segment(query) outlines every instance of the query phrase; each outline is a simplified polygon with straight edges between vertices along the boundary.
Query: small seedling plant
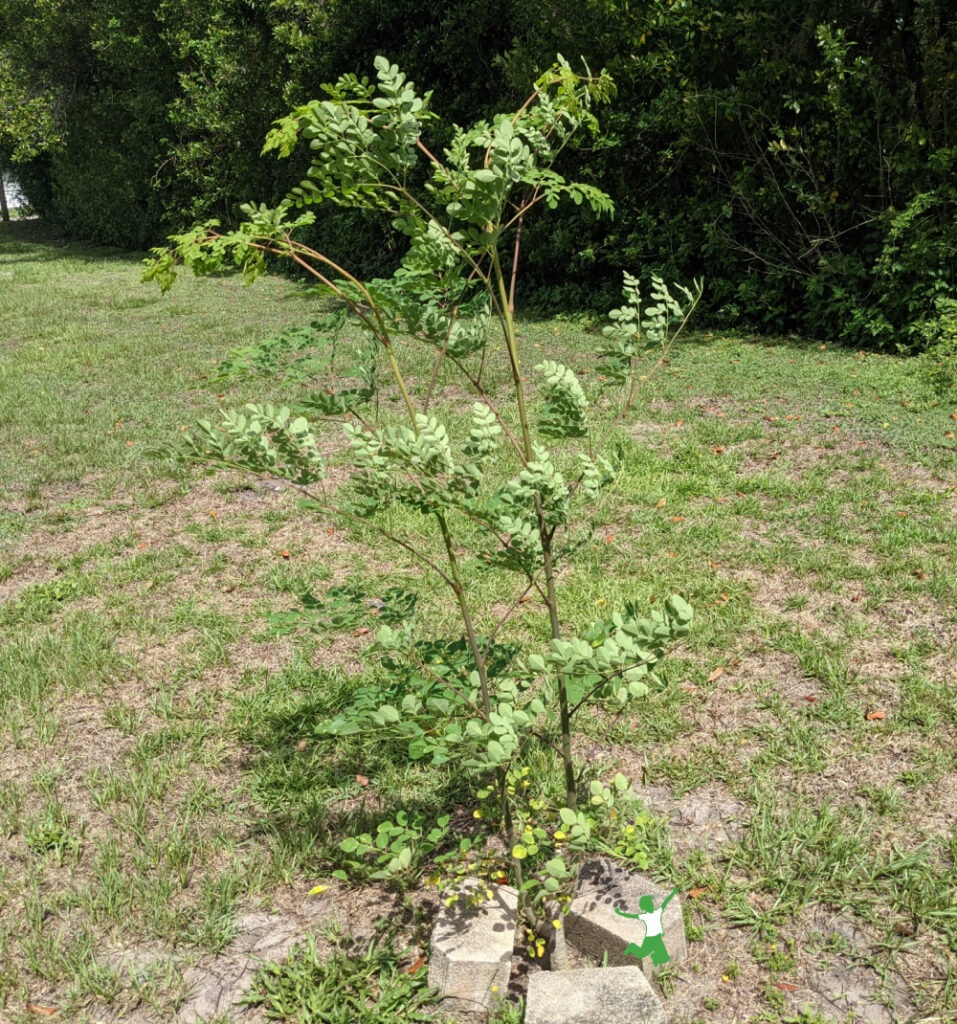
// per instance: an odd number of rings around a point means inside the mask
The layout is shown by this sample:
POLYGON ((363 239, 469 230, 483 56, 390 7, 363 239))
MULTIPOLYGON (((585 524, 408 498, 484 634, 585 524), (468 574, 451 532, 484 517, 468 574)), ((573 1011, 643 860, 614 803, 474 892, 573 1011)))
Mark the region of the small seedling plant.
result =
MULTIPOLYGON (((532 952, 540 956, 558 931, 584 857, 595 850, 597 831, 626 827, 633 790, 621 774, 606 785, 575 760, 572 743, 577 720, 600 705, 620 708, 646 695, 666 649, 690 630, 693 610, 675 594, 644 618, 633 603, 594 623, 565 621, 558 570, 590 538, 589 519, 621 464, 611 445, 642 384, 685 325, 702 292, 652 279, 647 303, 636 278, 625 274, 623 303, 603 333, 588 391, 572 368, 546 356, 537 361, 534 397, 514 317, 523 223, 538 207, 588 203, 598 216, 613 212, 609 196, 591 184, 568 182, 554 168, 561 151, 581 132, 599 133, 594 107, 614 93, 609 75, 578 74, 560 57, 518 110, 450 132, 440 156, 427 146, 424 132, 436 120, 429 103, 399 69, 380 56, 375 62, 376 81, 347 75, 275 125, 264 147, 288 158, 304 142, 311 153, 305 179, 276 207, 245 205, 245 221, 228 233, 212 221, 171 239, 173 248, 155 250, 144 276, 170 289, 181 265, 203 275, 236 266, 251 283, 273 257, 293 262, 336 307, 325 320, 232 354, 226 373, 278 374, 303 385, 298 409, 253 403, 200 426, 185 440, 187 456, 204 466, 240 468, 297 489, 313 513, 368 525, 444 584, 454 600, 461 634, 450 644, 427 638, 413 614, 394 616, 376 632, 376 644, 397 685, 389 691, 367 692, 321 728, 328 736, 363 732, 402 737, 412 758, 465 767, 475 782, 476 819, 500 838, 498 844, 463 840, 453 851, 468 872, 517 886, 532 952), (315 219, 310 207, 324 202, 388 215, 409 248, 392 278, 364 281, 296 237, 315 219), (338 424, 348 439, 349 483, 329 495, 319 441, 321 420, 338 424), (538 647, 503 642, 502 626, 534 596, 546 611, 548 635, 538 647), (432 411, 437 381, 451 376, 472 400, 449 424, 432 411), (470 596, 470 580, 493 572, 504 611, 494 618, 470 596), (493 349, 505 352, 508 385, 488 385, 493 349), (544 754, 559 770, 557 787, 531 768, 544 754), (410 381, 424 351, 431 366, 427 388, 410 381), (386 423, 381 396, 397 401, 404 421, 386 423), (340 328, 349 323, 361 340, 349 342, 340 328), (391 516, 397 505, 414 515, 391 516)), ((342 846, 356 868, 372 859, 377 877, 395 876, 447 844, 449 817, 437 822, 385 822, 377 834, 348 838, 342 846)), ((628 846, 626 835, 601 842, 628 846)))

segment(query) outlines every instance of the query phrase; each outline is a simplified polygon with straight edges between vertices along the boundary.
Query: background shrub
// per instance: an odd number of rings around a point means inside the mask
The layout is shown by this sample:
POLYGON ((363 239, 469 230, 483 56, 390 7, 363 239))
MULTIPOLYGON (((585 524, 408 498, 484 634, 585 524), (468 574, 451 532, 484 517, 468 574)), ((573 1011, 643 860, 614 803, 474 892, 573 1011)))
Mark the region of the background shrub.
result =
MULTIPOLYGON (((136 247, 208 216, 236 224, 239 204, 254 195, 274 202, 296 183, 301 169, 262 159, 259 144, 274 117, 320 93, 322 82, 367 68, 376 52, 385 52, 416 80, 435 84, 437 111, 450 122, 468 123, 516 103, 557 52, 612 71, 620 93, 605 136, 563 153, 560 172, 600 186, 614 198, 616 222, 600 223, 584 205, 556 221, 533 218, 523 227, 527 274, 517 301, 526 307, 606 308, 623 269, 640 265, 674 278, 708 277, 708 311, 717 323, 825 336, 859 347, 918 350, 927 342, 923 327, 939 297, 955 296, 957 128, 952 113, 957 94, 957 11, 944 0, 813 0, 797 6, 767 0, 641 0, 630 4, 593 0, 571 5, 553 0, 452 0, 427 24, 411 0, 333 0, 320 6, 308 0, 50 0, 24 17, 20 0, 0 0, 0 165, 12 164, 33 205, 74 235, 136 247)), ((368 215, 337 211, 316 223, 313 240, 319 249, 360 261, 365 274, 387 273, 395 264, 396 248, 387 225, 368 215)))

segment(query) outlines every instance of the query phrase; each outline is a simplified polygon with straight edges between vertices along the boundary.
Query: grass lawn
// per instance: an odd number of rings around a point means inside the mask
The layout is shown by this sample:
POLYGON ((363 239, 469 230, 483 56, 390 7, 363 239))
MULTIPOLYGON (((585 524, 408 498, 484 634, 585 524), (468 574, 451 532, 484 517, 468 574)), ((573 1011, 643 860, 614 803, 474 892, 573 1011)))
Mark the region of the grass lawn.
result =
MULTIPOLYGON (((418 567, 343 524, 315 524, 288 495, 235 476, 201 477, 144 456, 202 416, 265 394, 249 385, 219 393, 206 379, 227 350, 312 319, 315 303, 274 277, 246 290, 236 278, 184 280, 167 297, 140 283, 136 257, 64 243, 35 221, 0 225, 0 1021, 175 1021, 203 969, 219 965, 254 912, 315 924, 319 938, 281 977, 287 994, 306 976, 325 993, 317 961, 330 955, 329 924, 365 936, 379 917, 399 922, 398 948, 424 954, 436 895, 417 886, 346 885, 329 877, 341 864, 340 839, 402 808, 436 816, 449 801, 468 820, 461 777, 409 761, 403 749, 354 738, 320 742, 313 729, 378 671, 363 631, 269 633, 266 617, 334 584, 422 589, 418 567)), ((652 874, 683 892, 691 959, 658 977, 674 1024, 953 1021, 957 1016, 957 404, 932 403, 908 361, 793 340, 705 334, 678 344, 622 431, 624 466, 618 488, 594 520, 595 537, 565 569, 566 619, 580 623, 633 597, 644 603, 678 590, 689 595, 697 616, 692 637, 666 662, 667 687, 627 713, 589 723, 579 743, 603 776, 622 770, 636 782, 651 813, 652 874)), ((594 336, 568 320, 522 322, 522 342, 589 374, 594 336)), ((331 958, 339 975, 365 979, 398 962, 384 950, 331 958)), ((421 599, 438 634, 455 623, 450 606, 429 586, 421 599)), ((521 636, 541 636, 545 620, 532 601, 511 627, 521 636)), ((460 397, 447 387, 437 410, 454 413, 460 397)))

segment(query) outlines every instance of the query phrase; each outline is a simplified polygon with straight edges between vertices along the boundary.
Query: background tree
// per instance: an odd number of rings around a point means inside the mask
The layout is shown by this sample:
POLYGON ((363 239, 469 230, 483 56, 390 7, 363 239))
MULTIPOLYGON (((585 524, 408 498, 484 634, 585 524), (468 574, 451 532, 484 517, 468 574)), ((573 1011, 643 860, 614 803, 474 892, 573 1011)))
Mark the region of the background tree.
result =
MULTIPOLYGON (((48 144, 19 153, 16 173, 32 203, 74 234, 136 247, 207 215, 238 223, 238 205, 254 194, 274 202, 296 183, 259 152, 264 130, 287 107, 320 94, 321 82, 364 69, 381 50, 419 79, 435 83, 443 117, 465 124, 516 103, 557 52, 611 69, 621 94, 604 138, 563 154, 561 169, 612 194, 617 212, 613 226, 600 222, 584 207, 557 221, 526 224, 527 275, 518 301, 526 305, 606 308, 623 268, 652 265, 669 278, 709 277, 709 314, 722 323, 840 338, 850 344, 886 347, 919 345, 938 301, 955 294, 957 128, 952 114, 957 86, 956 10, 943 0, 814 0, 795 6, 771 0, 587 0, 571 5, 551 0, 454 0, 427 22, 410 0, 333 0, 320 6, 308 0, 91 0, 0 0, 0 53, 18 79, 3 95, 28 97, 27 107, 5 102, 0 138, 0 161, 35 130, 48 144)), ((358 257, 365 273, 389 272, 401 249, 386 220, 364 211, 336 210, 318 219, 309 236, 324 251, 358 257)))
MULTIPOLYGON (((574 301, 622 267, 650 262, 668 272, 709 273, 711 310, 728 322, 748 322, 767 330, 795 329, 866 345, 911 344, 938 295, 953 294, 955 286, 954 93, 957 82, 954 9, 940 0, 844 3, 821 0, 795 6, 764 0, 621 3, 593 0, 569 10, 551 0, 520 0, 515 20, 523 29, 505 60, 511 79, 520 79, 570 34, 590 61, 607 65, 620 85, 621 101, 609 124, 610 139, 583 160, 614 198, 619 215, 613 232, 598 231, 585 215, 528 240, 533 253, 559 253, 574 260, 580 283, 574 301)), ((543 257, 537 281, 545 287, 548 275, 543 257)))

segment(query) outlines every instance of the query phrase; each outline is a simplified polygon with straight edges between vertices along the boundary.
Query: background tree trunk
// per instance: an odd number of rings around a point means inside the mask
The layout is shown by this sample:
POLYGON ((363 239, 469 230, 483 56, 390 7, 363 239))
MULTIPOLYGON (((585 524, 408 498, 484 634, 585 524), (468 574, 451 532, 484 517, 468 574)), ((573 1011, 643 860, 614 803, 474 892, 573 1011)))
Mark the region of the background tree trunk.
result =
POLYGON ((9 222, 10 218, 5 192, 5 188, 3 180, 2 173, 0 173, 0 216, 3 222, 9 222))

